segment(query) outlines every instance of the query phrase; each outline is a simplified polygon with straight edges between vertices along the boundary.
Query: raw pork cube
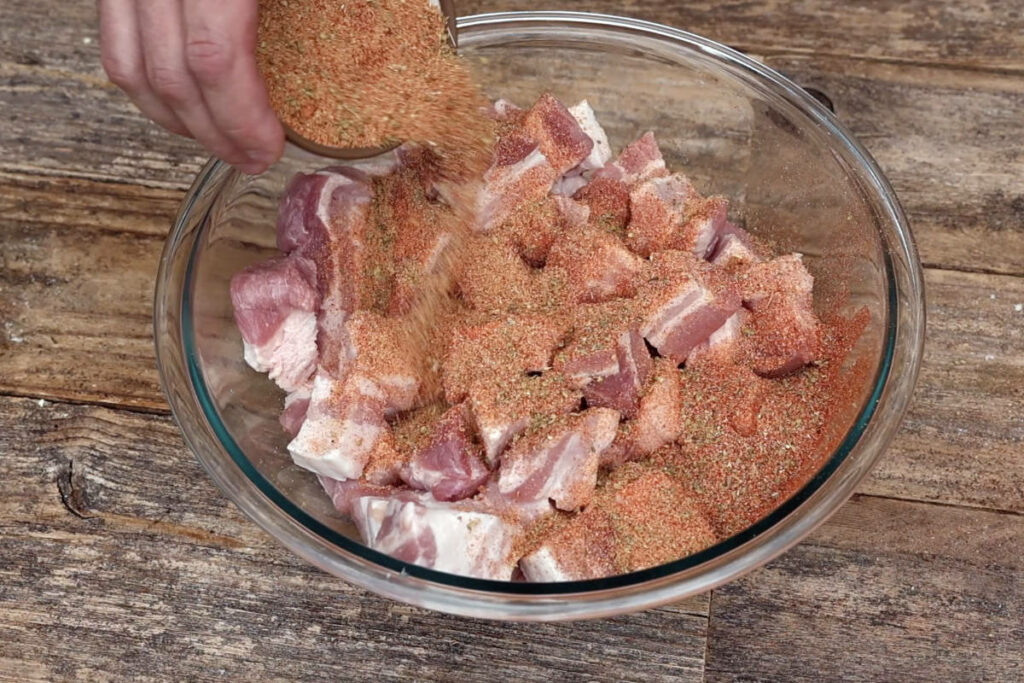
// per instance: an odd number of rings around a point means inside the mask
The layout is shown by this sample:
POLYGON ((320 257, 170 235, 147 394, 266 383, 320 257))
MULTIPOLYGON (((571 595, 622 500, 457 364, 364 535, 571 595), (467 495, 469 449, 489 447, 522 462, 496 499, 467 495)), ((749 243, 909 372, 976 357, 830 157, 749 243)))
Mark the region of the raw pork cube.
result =
POLYGON ((321 368, 340 378, 345 369, 338 366, 340 355, 339 340, 343 335, 343 325, 349 314, 368 296, 365 277, 367 233, 373 229, 369 218, 373 194, 370 177, 360 170, 346 167, 332 167, 309 175, 299 174, 290 183, 280 208, 278 223, 278 246, 283 251, 308 257, 316 263, 317 288, 321 298, 318 335, 321 368))
POLYGON ((428 499, 372 498, 358 498, 352 506, 367 511, 364 540, 369 547, 406 562, 450 573, 492 580, 510 580, 515 566, 512 550, 519 533, 518 529, 498 516, 461 503, 443 503, 428 499))
POLYGON ((591 229, 584 229, 564 233, 554 243, 548 256, 547 265, 565 270, 567 278, 568 293, 576 303, 598 303, 616 298, 628 298, 636 293, 635 280, 643 265, 642 260, 627 249, 619 238, 607 232, 591 229))
POLYGON ((477 229, 483 232, 487 232, 502 224, 523 206, 544 199, 549 193, 559 174, 541 151, 536 148, 520 160, 509 165, 494 165, 485 175, 485 185, 478 200, 477 229))
POLYGON ((673 174, 668 176, 653 178, 637 185, 630 194, 630 220, 626 235, 626 244, 636 253, 645 258, 657 251, 680 248, 682 227, 688 206, 700 198, 690 182, 683 174, 673 174))
POLYGON ((579 124, 584 133, 594 142, 589 154, 577 167, 583 171, 595 171, 605 166, 611 159, 612 153, 607 134, 597 119, 594 110, 586 99, 568 109, 579 124))
POLYGON ((654 361, 654 369, 639 401, 639 408, 634 418, 623 422, 612 445, 602 456, 601 466, 615 467, 627 461, 643 458, 677 439, 683 428, 683 402, 680 372, 674 362, 661 358, 654 361))
POLYGON ((677 249, 691 253, 698 258, 707 259, 711 257, 715 250, 720 234, 727 223, 728 201, 725 197, 715 196, 706 198, 700 198, 692 203, 687 212, 686 220, 681 229, 677 249))
POLYGON ((520 258, 513 245, 503 240, 501 235, 478 236, 468 247, 465 256, 458 265, 459 271, 456 276, 457 287, 463 301, 468 307, 478 311, 495 314, 528 312, 540 298, 540 283, 534 271, 520 258))
POLYGON ((731 223, 726 222, 721 229, 710 261, 717 266, 728 268, 741 267, 760 262, 761 258, 756 253, 752 239, 747 232, 731 223))
POLYGON ((804 266, 800 254, 792 254, 767 262, 755 264, 746 269, 742 281, 742 294, 744 301, 751 310, 750 333, 744 340, 751 367, 760 375, 768 377, 779 377, 790 373, 816 360, 820 349, 820 324, 813 310, 812 288, 813 278, 804 266))
POLYGON ((667 251, 654 254, 651 260, 652 269, 647 281, 642 284, 637 299, 642 320, 641 331, 645 338, 661 355, 681 364, 695 347, 705 341, 739 309, 740 303, 737 297, 729 291, 715 291, 702 279, 700 266, 691 255, 681 252, 667 251))
POLYGON ((370 497, 389 497, 399 490, 388 486, 379 486, 368 483, 362 479, 348 480, 338 480, 318 474, 319 482, 337 510, 347 517, 352 518, 352 502, 359 498, 370 497))
POLYGON ((243 339, 245 361, 256 370, 267 373, 284 390, 290 392, 297 390, 307 382, 315 369, 317 360, 317 330, 316 313, 320 300, 315 286, 316 268, 312 261, 300 256, 290 256, 251 266, 236 274, 232 279, 230 289, 235 319, 243 339))
POLYGON ((588 183, 590 174, 595 171, 605 166, 611 159, 611 148, 605 131, 598 121, 594 112, 586 99, 568 109, 584 132, 593 142, 593 146, 589 154, 581 163, 564 174, 555 184, 551 192, 556 195, 572 196, 588 183))
POLYGON ((630 219, 630 190, 627 184, 618 179, 597 177, 574 194, 573 198, 589 207, 591 224, 596 228, 624 235, 626 226, 630 219))
POLYGON ((436 500, 447 501, 459 500, 474 495, 491 473, 483 461, 483 448, 473 441, 470 427, 467 417, 468 406, 460 404, 448 410, 434 426, 426 446, 416 451, 402 472, 402 479, 413 488, 430 491, 436 500))
POLYGON ((290 393, 286 396, 282 413, 279 420, 286 432, 293 437, 297 435, 306 418, 313 384, 310 382, 290 393))
POLYGON ((385 419, 385 393, 371 380, 354 373, 339 382, 321 370, 315 377, 307 417, 298 434, 287 447, 296 464, 315 473, 340 480, 358 479, 374 452, 379 449, 393 449, 390 428, 385 419))
POLYGON ((553 415, 566 414, 579 408, 582 398, 581 394, 570 386, 566 378, 558 372, 550 371, 538 376, 522 375, 504 379, 500 376, 481 377, 469 385, 468 399, 476 430, 484 446, 486 462, 493 466, 506 447, 513 439, 539 420, 546 419, 553 415))
POLYGON ((511 499, 524 502, 551 499, 559 510, 573 511, 589 503, 597 480, 598 463, 602 452, 609 447, 614 439, 620 415, 614 410, 593 407, 581 414, 558 419, 519 440, 504 454, 499 471, 498 486, 500 492, 511 499))
POLYGON ((687 367, 691 367, 705 359, 713 356, 731 356, 737 344, 742 338, 742 331, 749 318, 749 312, 741 308, 728 319, 721 327, 711 334, 707 341, 701 343, 691 351, 686 361, 687 367))
POLYGON ((386 414, 390 415, 417 407, 424 368, 420 350, 411 338, 408 327, 414 323, 400 318, 389 318, 373 312, 360 310, 353 314, 344 325, 345 335, 343 339, 344 362, 349 371, 369 379, 383 392, 386 414))
POLYGON ((648 132, 638 140, 625 148, 617 159, 597 172, 595 177, 602 177, 622 181, 631 187, 650 178, 668 175, 667 169, 659 147, 653 133, 648 132))
POLYGON ((646 381, 651 368, 651 359, 642 336, 631 313, 631 302, 617 301, 606 304, 580 306, 573 324, 571 340, 555 358, 555 368, 567 374, 573 386, 581 389, 589 406, 613 408, 625 417, 632 417, 636 412, 640 391, 646 381))
POLYGON ((540 150, 556 171, 557 177, 562 175, 588 158, 594 146, 594 142, 581 127, 579 123, 566 107, 550 94, 543 94, 529 111, 524 114, 519 123, 523 130, 537 142, 540 150))
POLYGON ((489 380, 496 385, 528 373, 539 373, 549 369, 554 351, 560 344, 566 332, 566 325, 552 318, 536 315, 504 316, 473 325, 460 326, 453 330, 442 372, 442 378, 446 399, 451 403, 459 403, 467 397, 475 379, 489 380))
POLYGON ((650 568, 687 556, 711 546, 717 540, 709 523, 680 485, 663 472, 653 470, 637 475, 632 468, 623 468, 632 479, 614 476, 605 487, 600 499, 545 539, 540 546, 520 561, 520 567, 527 580, 534 582, 552 582, 593 579, 650 568))
POLYGON ((551 246, 559 235, 568 230, 586 225, 589 217, 589 207, 566 197, 549 197, 532 204, 524 206, 497 229, 496 235, 512 244, 520 257, 532 266, 543 267, 547 259, 551 246))

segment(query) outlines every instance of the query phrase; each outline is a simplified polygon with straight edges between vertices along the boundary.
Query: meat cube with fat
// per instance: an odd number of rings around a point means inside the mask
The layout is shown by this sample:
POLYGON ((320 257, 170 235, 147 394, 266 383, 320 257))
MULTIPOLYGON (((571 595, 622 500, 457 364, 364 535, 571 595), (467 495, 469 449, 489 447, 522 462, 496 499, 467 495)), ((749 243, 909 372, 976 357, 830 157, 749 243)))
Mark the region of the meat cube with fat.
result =
POLYGON ((510 580, 515 566, 513 546, 519 535, 519 529, 496 515, 467 503, 443 503, 425 497, 415 500, 404 500, 400 497, 381 498, 368 497, 356 499, 352 507, 365 511, 366 523, 362 525, 361 533, 365 533, 364 541, 369 547, 406 562, 448 573, 494 580, 510 580))
POLYGON ((321 300, 315 287, 316 268, 312 261, 301 256, 293 255, 250 266, 233 276, 230 287, 235 320, 242 336, 245 360, 255 371, 266 372, 284 391, 293 392, 307 383, 316 367, 317 359, 317 324, 316 313, 321 300))
POLYGON ((614 408, 624 417, 632 417, 637 409, 640 391, 646 381, 651 368, 651 358, 627 299, 604 304, 579 306, 573 323, 569 344, 556 355, 554 367, 568 376, 573 386, 581 390, 589 406, 614 408))
POLYGON ((593 172, 603 167, 611 160, 612 154, 611 149, 606 132, 598 121, 592 108, 586 99, 568 109, 583 131, 593 142, 592 148, 587 157, 575 167, 566 172, 555 184, 551 192, 556 195, 572 196, 588 183, 593 172))
POLYGON ((386 317, 374 312, 362 310, 354 313, 344 324, 343 355, 348 371, 370 380, 382 391, 386 414, 390 415, 416 407, 420 398, 420 390, 423 383, 424 363, 421 349, 413 342, 409 329, 413 323, 402 318, 386 317))
POLYGON ((751 237, 746 231, 731 223, 727 222, 721 228, 712 254, 709 260, 715 265, 727 269, 747 266, 761 261, 751 237))
POLYGON ((285 431, 293 437, 297 435, 306 418, 310 402, 312 384, 311 382, 290 393, 286 396, 282 413, 279 420, 285 431))
POLYGON ((577 303, 598 303, 616 298, 627 298, 636 294, 635 280, 643 265, 642 260, 634 254, 613 234, 599 230, 587 228, 564 232, 554 243, 548 255, 547 265, 563 269, 566 274, 568 295, 577 303))
POLYGON ((706 340, 738 310, 741 304, 735 293, 727 289, 716 290, 703 277, 699 263, 688 253, 667 251, 654 254, 651 260, 651 270, 636 299, 642 323, 640 329, 645 338, 660 354, 682 364, 692 350, 706 340))
POLYGON ((688 206, 698 199, 697 192, 688 179, 681 173, 653 178, 637 185, 630 193, 630 219, 626 234, 626 244, 637 254, 645 258, 657 251, 680 248, 681 230, 688 206))
POLYGON ((566 197, 549 197, 532 204, 524 206, 497 229, 495 234, 512 244, 520 257, 533 267, 543 267, 547 259, 551 246, 561 234, 569 230, 586 226, 589 218, 589 207, 566 197))
POLYGON ((520 375, 506 378, 494 376, 478 378, 471 383, 468 392, 468 402, 476 430, 484 446, 486 462, 493 466, 510 442, 536 422, 572 412, 580 407, 582 396, 580 392, 572 388, 564 376, 554 371, 550 371, 538 376, 520 375))
POLYGON ((639 400, 639 407, 634 418, 622 422, 612 446, 602 455, 601 466, 614 467, 628 461, 646 457, 660 448, 675 441, 682 431, 684 422, 682 388, 680 372, 675 363, 664 358, 654 359, 653 371, 639 400))
POLYGON ((648 132, 635 142, 626 147, 615 161, 596 172, 595 177, 608 178, 621 181, 632 187, 639 183, 654 177, 664 176, 668 174, 665 162, 653 133, 648 132))
POLYGON ((462 402, 468 395, 476 380, 488 380, 497 386, 511 379, 530 373, 540 373, 550 368, 552 356, 561 343, 566 333, 566 324, 554 318, 537 315, 510 315, 497 317, 476 324, 460 325, 453 330, 442 370, 442 378, 446 399, 453 404, 462 402))
POLYGON ((488 232, 506 221, 524 206, 542 200, 547 197, 559 174, 541 151, 536 147, 521 159, 508 165, 494 165, 485 175, 485 183, 478 199, 477 220, 477 230, 484 232, 488 232))
POLYGON ((288 450, 297 465, 318 474, 335 479, 343 480, 360 478, 367 463, 378 449, 393 449, 390 427, 385 420, 386 395, 372 380, 351 372, 344 380, 337 380, 321 370, 315 377, 307 416, 297 436, 288 444, 288 450))
POLYGON ((544 94, 538 100, 520 119, 519 124, 523 131, 538 143, 540 150, 550 163, 559 177, 588 158, 595 144, 569 110, 551 94, 544 94))
POLYGON ((516 441, 502 457, 498 479, 498 489, 502 495, 519 502, 552 500, 558 509, 569 511, 577 510, 589 503, 596 485, 599 459, 603 451, 609 447, 614 439, 619 420, 618 411, 602 408, 591 408, 580 414, 559 418, 516 441))
POLYGON ((460 404, 448 410, 433 427, 428 441, 425 446, 416 450, 402 472, 402 479, 412 488, 430 491, 436 500, 447 501, 460 500, 474 495, 491 474, 484 462, 482 445, 474 442, 470 424, 467 418, 468 407, 460 404))
POLYGON ((793 254, 755 264, 744 270, 741 282, 743 301, 751 309, 750 334, 744 336, 744 351, 748 363, 758 374, 768 377, 780 377, 793 372, 814 361, 820 352, 821 336, 820 323, 813 309, 813 278, 804 265, 800 254, 793 254))
POLYGON ((630 190, 628 185, 620 180, 612 178, 597 177, 573 195, 574 199, 588 206, 590 210, 590 222, 593 227, 614 233, 624 235, 626 227, 630 219, 630 190))
POLYGON ((742 339, 742 331, 749 319, 749 313, 745 308, 740 308, 718 329, 710 335, 707 341, 703 342, 694 348, 687 357, 686 364, 688 368, 697 364, 703 360, 715 357, 732 357, 737 345, 742 339))
POLYGON ((714 544, 717 539, 708 521, 679 484, 666 474, 657 470, 646 471, 625 467, 621 478, 618 470, 591 506, 555 530, 534 550, 521 559, 519 566, 527 580, 533 582, 555 582, 594 579, 646 569, 690 555, 714 544))

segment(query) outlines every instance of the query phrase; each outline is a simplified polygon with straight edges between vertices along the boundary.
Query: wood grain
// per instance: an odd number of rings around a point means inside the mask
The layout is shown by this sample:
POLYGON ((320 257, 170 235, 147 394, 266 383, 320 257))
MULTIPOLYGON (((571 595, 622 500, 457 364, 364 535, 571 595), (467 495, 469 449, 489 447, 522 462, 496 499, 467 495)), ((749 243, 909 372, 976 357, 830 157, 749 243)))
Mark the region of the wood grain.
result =
POLYGON ((0 178, 0 361, 0 392, 114 404, 150 409, 166 409, 156 376, 152 336, 152 303, 155 275, 163 240, 181 195, 177 192, 91 181, 2 174, 0 178))
MULTIPOLYGON (((706 36, 738 48, 760 54, 801 52, 905 62, 911 61, 1018 71, 1024 67, 1024 17, 1016 0, 970 0, 953 4, 915 0, 896 3, 879 3, 870 1, 814 0, 799 2, 768 0, 714 2, 709 0, 575 0, 566 9, 624 15, 660 22, 706 36)), ((558 8, 539 0, 459 0, 459 13, 558 8)))
POLYGON ((202 680, 250 677, 296 680, 452 679, 456 670, 461 680, 548 680, 552 677, 591 680, 700 680, 705 644, 707 597, 638 615, 572 625, 515 625, 460 619, 396 604, 354 588, 302 562, 247 522, 217 491, 181 443, 170 419, 93 407, 42 403, 19 399, 0 399, 0 447, 8 464, 0 488, 0 679, 92 680, 143 675, 149 680, 202 680))
POLYGON ((1018 141, 1024 129, 1024 77, 812 57, 767 57, 765 62, 801 84, 822 91, 832 100, 838 117, 872 153, 893 185, 910 219, 924 264, 937 267, 1024 275, 1024 151, 1018 141))
POLYGON ((1024 516, 862 497, 846 504, 832 520, 795 549, 752 575, 716 590, 713 596, 706 681, 768 681, 872 680, 941 681, 1019 680, 1022 675, 1021 646, 1024 641, 1024 564, 1020 550, 1024 543, 1024 516))
POLYGON ((924 362, 913 405, 894 444, 861 487, 865 493, 1024 512, 1024 292, 1024 278, 995 276, 932 270, 926 272, 929 325, 924 362))

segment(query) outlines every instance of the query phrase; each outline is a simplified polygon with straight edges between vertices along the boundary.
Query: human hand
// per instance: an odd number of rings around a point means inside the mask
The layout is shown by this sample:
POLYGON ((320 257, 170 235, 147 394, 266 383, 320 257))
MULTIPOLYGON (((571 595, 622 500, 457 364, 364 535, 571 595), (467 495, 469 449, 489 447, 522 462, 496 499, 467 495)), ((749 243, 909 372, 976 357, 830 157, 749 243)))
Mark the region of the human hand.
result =
POLYGON ((282 156, 284 141, 283 129, 271 107, 254 55, 257 30, 258 0, 99 0, 102 64, 110 79, 124 91, 147 117, 174 133, 193 137, 214 155, 247 173, 260 173, 282 156))

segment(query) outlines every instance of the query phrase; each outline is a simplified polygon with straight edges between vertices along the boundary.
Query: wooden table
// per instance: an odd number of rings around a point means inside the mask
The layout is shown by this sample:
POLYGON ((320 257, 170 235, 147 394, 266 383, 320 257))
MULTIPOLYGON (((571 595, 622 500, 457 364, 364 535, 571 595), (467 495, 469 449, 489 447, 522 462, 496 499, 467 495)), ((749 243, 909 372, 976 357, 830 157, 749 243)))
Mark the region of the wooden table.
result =
MULTIPOLYGON (((203 678, 429 678, 474 680, 623 679, 778 679, 1023 680, 1024 674, 1024 16, 1019 0, 836 1, 575 0, 574 8, 634 15, 686 28, 751 52, 804 85, 822 90, 890 176, 911 218, 927 268, 929 341, 914 409, 885 460, 835 518, 787 555, 740 581, 674 606, 610 620, 569 625, 505 625, 449 617, 389 602, 335 580, 294 557, 248 521, 215 489, 182 443, 159 390, 151 336, 152 294, 157 261, 172 215, 204 156, 194 144, 162 134, 141 119, 100 71, 93 0, 5 0, 0 19, 0 630, 0 679, 203 678)), ((461 0, 462 11, 539 8, 540 0, 461 0)))

